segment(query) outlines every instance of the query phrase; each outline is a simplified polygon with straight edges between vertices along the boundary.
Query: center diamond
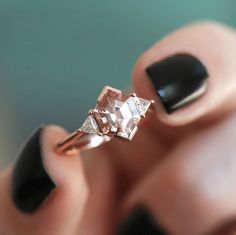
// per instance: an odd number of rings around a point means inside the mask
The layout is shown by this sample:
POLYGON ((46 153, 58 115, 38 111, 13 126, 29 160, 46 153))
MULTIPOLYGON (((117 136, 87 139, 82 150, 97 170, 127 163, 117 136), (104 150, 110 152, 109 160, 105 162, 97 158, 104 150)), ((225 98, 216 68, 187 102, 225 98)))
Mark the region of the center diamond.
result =
POLYGON ((132 139, 138 128, 137 125, 140 121, 147 111, 152 101, 147 100, 134 96, 128 96, 124 94, 119 90, 106 86, 103 90, 98 98, 96 108, 92 111, 99 129, 102 134, 112 134, 117 135, 124 138, 132 139))
POLYGON ((148 100, 137 97, 135 94, 129 96, 124 94, 119 90, 106 86, 101 93, 97 100, 97 105, 94 110, 91 110, 90 114, 86 120, 80 130, 86 133, 104 135, 115 135, 131 140, 135 134, 138 128, 138 124, 147 111, 152 102, 148 100))

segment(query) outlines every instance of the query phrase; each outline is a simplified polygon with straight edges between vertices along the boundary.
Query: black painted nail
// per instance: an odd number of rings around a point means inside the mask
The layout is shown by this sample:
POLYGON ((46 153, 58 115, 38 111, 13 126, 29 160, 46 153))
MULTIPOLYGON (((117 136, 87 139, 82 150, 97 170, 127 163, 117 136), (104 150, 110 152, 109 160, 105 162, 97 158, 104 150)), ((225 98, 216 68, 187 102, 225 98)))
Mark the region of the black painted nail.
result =
POLYGON ((167 233, 156 223, 151 215, 146 209, 142 207, 138 207, 121 223, 118 228, 118 235, 166 235, 167 233))
POLYGON ((190 55, 184 54, 178 54, 153 64, 146 69, 146 73, 147 73, 167 113, 171 113, 176 110, 190 103, 201 96, 205 92, 207 87, 207 83, 208 73, 205 66, 196 58, 190 55))
POLYGON ((53 189, 55 185, 49 177, 44 168, 42 160, 41 151, 41 141, 40 139, 43 128, 39 128, 28 140, 23 149, 18 159, 17 159, 13 173, 11 190, 13 202, 15 203, 16 207, 20 209, 21 211, 30 213, 36 211, 47 197, 53 189))

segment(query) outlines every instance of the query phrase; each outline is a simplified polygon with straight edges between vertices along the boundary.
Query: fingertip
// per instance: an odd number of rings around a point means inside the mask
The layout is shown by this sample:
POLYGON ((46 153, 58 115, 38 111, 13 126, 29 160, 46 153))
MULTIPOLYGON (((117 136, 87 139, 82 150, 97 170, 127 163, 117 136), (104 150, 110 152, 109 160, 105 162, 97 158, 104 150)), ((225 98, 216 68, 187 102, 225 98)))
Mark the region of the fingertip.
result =
POLYGON ((28 139, 24 145, 14 165, 10 175, 10 184, 11 198, 15 207, 24 213, 33 214, 55 214, 59 204, 63 213, 67 214, 72 212, 76 206, 81 212, 87 198, 88 192, 87 184, 84 174, 82 162, 79 156, 63 157, 56 152, 55 149, 56 143, 67 135, 66 131, 60 127, 52 125, 38 128, 28 139))
POLYGON ((196 22, 172 33, 154 45, 141 56, 134 67, 133 76, 133 82, 135 90, 142 97, 156 100, 156 116, 159 121, 170 126, 182 126, 200 119, 203 121, 208 121, 217 118, 221 115, 231 111, 235 108, 234 96, 236 87, 235 76, 235 57, 236 47, 235 42, 236 34, 231 28, 216 22, 196 22))

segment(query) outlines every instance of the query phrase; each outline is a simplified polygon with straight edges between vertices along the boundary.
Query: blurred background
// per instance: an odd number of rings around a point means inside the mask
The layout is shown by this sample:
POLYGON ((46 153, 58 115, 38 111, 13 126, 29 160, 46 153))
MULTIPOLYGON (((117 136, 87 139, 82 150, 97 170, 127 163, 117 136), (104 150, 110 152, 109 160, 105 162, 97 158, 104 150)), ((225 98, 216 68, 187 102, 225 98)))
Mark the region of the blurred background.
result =
POLYGON ((84 0, 42 0, 38 1, 30 0, 0 0, 0 111, 1 115, 0 124, 0 161, 1 168, 15 156, 20 146, 28 135, 34 129, 41 124, 48 124, 55 123, 63 126, 70 131, 80 126, 85 118, 88 109, 93 107, 96 98, 103 86, 107 84, 122 89, 127 88, 130 82, 131 71, 137 57, 150 46, 168 33, 183 25, 197 20, 208 19, 217 20, 235 26, 236 22, 236 0, 200 0, 196 1, 182 0, 152 0, 142 1, 124 0, 114 1, 102 0, 98 1, 84 0))

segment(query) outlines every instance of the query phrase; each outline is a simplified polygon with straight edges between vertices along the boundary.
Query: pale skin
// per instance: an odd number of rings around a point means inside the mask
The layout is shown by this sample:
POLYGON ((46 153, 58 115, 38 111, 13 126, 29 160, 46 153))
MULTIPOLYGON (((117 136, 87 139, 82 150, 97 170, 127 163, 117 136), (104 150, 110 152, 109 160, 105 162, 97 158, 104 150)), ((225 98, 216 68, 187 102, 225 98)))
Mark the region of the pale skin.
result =
MULTIPOLYGON (((77 155, 68 157, 59 155, 55 150, 56 143, 68 134, 63 128, 55 126, 48 126, 43 132, 42 140, 44 165, 49 175, 57 186, 39 209, 31 214, 24 214, 15 207, 10 198, 9 188, 13 167, 13 163, 1 174, 0 183, 0 234, 9 235, 33 235, 108 235, 115 234, 115 229, 121 219, 127 215, 137 204, 143 204, 151 211, 154 217, 171 235, 197 235, 210 234, 222 225, 236 218, 236 141, 236 34, 234 30, 219 24, 206 22, 194 24, 179 29, 151 47, 138 60, 134 67, 132 79, 133 85, 132 89, 141 97, 155 100, 155 111, 139 130, 132 142, 116 140, 99 147, 77 155), (195 55, 205 64, 209 73, 209 85, 206 92, 202 97, 185 107, 169 115, 165 113, 145 72, 147 66, 170 55, 185 52, 195 55)), ((236 231, 227 229, 218 233, 227 235, 236 234, 236 231)))

